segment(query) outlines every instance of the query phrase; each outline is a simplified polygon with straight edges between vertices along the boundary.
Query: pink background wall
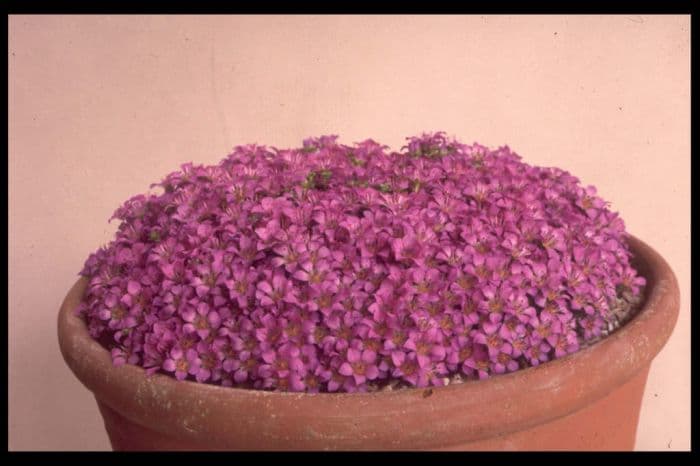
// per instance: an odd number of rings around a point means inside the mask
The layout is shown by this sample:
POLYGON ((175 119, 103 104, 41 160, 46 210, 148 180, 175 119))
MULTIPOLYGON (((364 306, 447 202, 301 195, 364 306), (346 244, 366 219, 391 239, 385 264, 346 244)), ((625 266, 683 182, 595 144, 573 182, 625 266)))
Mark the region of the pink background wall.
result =
POLYGON ((625 219, 629 231, 651 244, 669 261, 679 278, 682 294, 680 319, 673 337, 652 366, 639 424, 637 450, 689 450, 690 414, 689 337, 690 279, 689 16, 598 16, 252 17, 12 16, 9 21, 9 445, 11 450, 97 450, 110 448, 94 400, 63 363, 58 349, 55 324, 58 307, 89 253, 110 239, 117 225, 105 222, 120 203, 185 162, 216 163, 236 144, 257 142, 282 147, 299 144, 305 136, 336 133, 345 144, 371 137, 398 149, 406 137, 427 130, 444 130, 468 143, 476 140, 490 146, 508 144, 530 164, 564 167, 599 191, 625 219))

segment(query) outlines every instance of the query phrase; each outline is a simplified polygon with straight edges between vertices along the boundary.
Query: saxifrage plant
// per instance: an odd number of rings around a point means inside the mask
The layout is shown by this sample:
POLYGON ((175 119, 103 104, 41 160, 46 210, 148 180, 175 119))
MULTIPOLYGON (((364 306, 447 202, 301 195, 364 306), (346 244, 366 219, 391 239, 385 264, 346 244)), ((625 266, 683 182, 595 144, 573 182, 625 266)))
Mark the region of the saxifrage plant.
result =
POLYGON ((149 373, 162 372, 204 383, 279 391, 348 392, 445 385, 521 369, 572 353, 613 331, 632 315, 645 281, 631 268, 624 223, 590 187, 584 188, 575 177, 560 169, 528 166, 506 146, 493 151, 481 145, 464 145, 439 133, 410 138, 399 153, 370 140, 352 146, 340 145, 334 135, 305 140, 302 148, 283 150, 254 145, 240 146, 217 166, 184 165, 157 185, 164 193, 134 196, 113 214, 121 222, 115 240, 88 257, 82 273, 90 282, 77 312, 85 318, 91 335, 111 350, 114 363, 141 365, 149 373))

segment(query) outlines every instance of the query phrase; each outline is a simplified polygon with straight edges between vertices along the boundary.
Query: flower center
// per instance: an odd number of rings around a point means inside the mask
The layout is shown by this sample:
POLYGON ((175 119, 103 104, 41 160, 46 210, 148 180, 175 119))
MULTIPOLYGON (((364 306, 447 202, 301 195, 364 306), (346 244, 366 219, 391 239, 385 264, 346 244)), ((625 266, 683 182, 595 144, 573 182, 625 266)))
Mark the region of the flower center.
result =
POLYGON ((271 343, 276 343, 279 339, 281 335, 281 330, 277 328, 273 329, 268 332, 268 341, 271 343))
POLYGON ((454 324, 450 316, 446 315, 441 319, 440 323, 440 327, 444 330, 448 330, 452 329, 454 324))
POLYGON ((325 336, 327 335, 327 331, 322 327, 316 327, 313 332, 315 341, 318 343, 322 341, 325 336))
POLYGON ((241 256, 247 261, 252 261, 255 257, 257 255, 257 251, 253 248, 247 248, 240 251, 241 256))
POLYGON ((194 337, 190 336, 184 336, 180 344, 184 350, 189 349, 193 347, 195 343, 195 341, 194 337))
POLYGON ((399 330, 398 330, 396 331, 395 331, 392 337, 392 342, 397 346, 402 346, 405 342, 407 338, 407 337, 403 331, 399 330))
POLYGON ((384 322, 379 322, 374 325, 374 330, 377 334, 381 336, 385 336, 388 330, 388 325, 384 322))
POLYGON ((209 354, 206 354, 201 357, 202 361, 202 366, 206 368, 207 369, 211 369, 215 367, 216 363, 216 361, 213 355, 209 354))
POLYGON ((248 288, 248 284, 245 280, 241 280, 236 282, 234 288, 236 292, 240 294, 244 294, 248 288))
POLYGON ((233 359, 237 356, 236 352, 230 344, 226 344, 221 349, 222 353, 226 359, 233 359))
POLYGON ((364 347, 370 350, 377 352, 381 347, 381 343, 376 339, 369 339, 364 342, 364 347))
POLYGON ((497 297, 489 301, 488 306, 490 311, 495 313, 499 313, 502 312, 503 308, 503 302, 497 297))
POLYGON ((546 249, 551 249, 555 245, 555 241, 554 237, 553 237, 549 236, 551 237, 546 237, 542 239, 542 246, 546 249))
POLYGON ((298 324, 290 324, 287 328, 287 335, 292 338, 298 337, 301 332, 301 329, 298 324))
POLYGON ((113 320, 121 320, 125 317, 126 313, 126 311, 123 307, 119 306, 116 306, 111 312, 111 316, 113 320))
POLYGON ((416 291, 419 293, 425 293, 429 292, 430 288, 429 284, 427 281, 423 281, 416 284, 416 291))
POLYGON ((431 347, 432 346, 425 342, 418 342, 416 346, 416 350, 417 354, 422 355, 427 355, 430 351, 431 347))
POLYGON ((478 370, 485 371, 488 369, 489 365, 489 361, 487 360, 478 360, 480 361, 476 361, 476 365, 478 370))
POLYGON ((362 362, 356 362, 351 364, 352 369, 353 367, 353 372, 358 375, 364 375, 366 370, 366 365, 362 362))
POLYGON ((475 268, 475 273, 478 277, 483 279, 488 277, 489 273, 489 269, 484 265, 480 265, 476 267, 475 268))
POLYGON ((489 336, 486 341, 487 341, 487 345, 492 348, 497 348, 501 346, 502 342, 501 338, 495 334, 490 336, 489 336))
POLYGON ((416 373, 417 369, 417 365, 415 363, 411 362, 406 362, 401 366, 401 370, 405 375, 410 376, 416 373))
POLYGON ((324 309, 329 307, 332 303, 332 297, 329 293, 324 293, 317 299, 317 303, 320 308, 324 309))
POLYGON ((176 370, 180 372, 187 372, 189 368, 189 365, 186 359, 181 359, 176 362, 176 370))
POLYGON ((435 316, 439 313, 442 308, 442 306, 440 302, 430 302, 426 307, 427 312, 432 316, 435 316))
POLYGON ((195 327, 199 330, 205 330, 209 328, 209 325, 207 319, 203 316, 199 315, 195 320, 195 327))
POLYGON ((552 314, 559 314, 559 308, 555 302, 549 301, 545 304, 544 310, 552 314))
POLYGON ((462 289, 467 290, 471 289, 474 285, 475 284, 475 280, 472 276, 466 275, 462 275, 457 279, 457 283, 462 289))
POLYGON ((343 340, 348 340, 351 338, 352 334, 352 330, 350 327, 346 326, 342 326, 339 330, 338 334, 340 338, 345 339, 343 340))
POLYGON ((308 375, 305 379, 305 383, 307 387, 312 388, 317 388, 319 384, 319 382, 318 378, 314 375, 308 375))
POLYGON ((537 329, 538 334, 543 338, 547 338, 550 334, 551 333, 551 329, 549 325, 540 325, 537 329))
POLYGON ((351 312, 354 308, 355 303, 352 297, 348 297, 342 301, 342 305, 346 311, 351 312))
POLYGON ((275 362, 275 366, 276 370, 281 371, 288 370, 289 366, 287 361, 285 360, 279 360, 279 359, 275 362))
POLYGON ((489 252, 490 250, 489 245, 481 241, 476 243, 474 247, 476 251, 480 253, 481 254, 485 254, 489 252))
POLYGON ((322 282, 325 274, 322 272, 316 270, 312 270, 309 274, 309 281, 310 283, 317 284, 322 282))

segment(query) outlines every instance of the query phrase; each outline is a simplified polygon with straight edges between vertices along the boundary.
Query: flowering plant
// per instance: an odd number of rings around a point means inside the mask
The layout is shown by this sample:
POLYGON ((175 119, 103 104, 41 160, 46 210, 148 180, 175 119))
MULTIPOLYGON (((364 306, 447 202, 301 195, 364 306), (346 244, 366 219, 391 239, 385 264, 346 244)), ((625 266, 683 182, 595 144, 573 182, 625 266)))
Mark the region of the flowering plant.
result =
POLYGON ((631 266, 623 222, 590 187, 583 188, 575 177, 560 169, 528 166, 506 146, 493 151, 479 144, 464 145, 439 133, 412 137, 399 153, 370 140, 352 146, 340 145, 334 135, 305 140, 300 149, 281 150, 254 145, 238 147, 215 167, 186 164, 156 185, 163 193, 134 196, 113 214, 121 223, 114 241, 89 256, 81 273, 90 280, 78 313, 85 318, 91 335, 110 350, 114 363, 141 365, 148 373, 163 372, 205 383, 280 391, 347 392, 440 385, 514 371, 573 353, 621 325, 639 299, 644 281, 631 266))

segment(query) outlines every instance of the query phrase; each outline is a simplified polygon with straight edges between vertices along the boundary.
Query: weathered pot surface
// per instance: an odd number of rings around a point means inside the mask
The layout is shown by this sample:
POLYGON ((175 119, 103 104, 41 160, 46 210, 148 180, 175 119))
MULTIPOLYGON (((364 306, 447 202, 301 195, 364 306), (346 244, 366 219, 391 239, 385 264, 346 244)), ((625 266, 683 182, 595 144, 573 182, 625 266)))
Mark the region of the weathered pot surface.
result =
POLYGON ((391 392, 344 394, 281 393, 231 388, 185 381, 158 374, 148 377, 142 368, 129 365, 114 367, 109 352, 89 336, 85 323, 74 314, 88 281, 82 277, 71 289, 61 307, 58 322, 59 342, 65 361, 84 385, 95 394, 114 449, 201 449, 296 450, 535 449, 604 449, 623 450, 633 448, 641 399, 650 363, 671 335, 679 312, 679 287, 671 269, 661 256, 640 240, 629 237, 636 267, 648 281, 643 309, 632 321, 605 339, 574 354, 534 367, 483 380, 427 389, 407 389, 391 392))

